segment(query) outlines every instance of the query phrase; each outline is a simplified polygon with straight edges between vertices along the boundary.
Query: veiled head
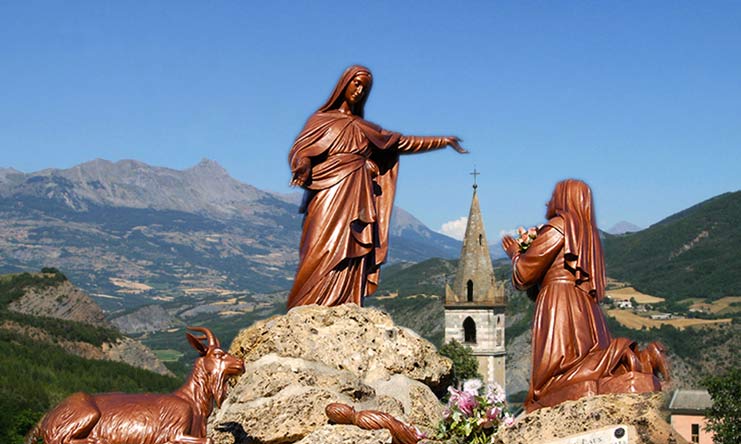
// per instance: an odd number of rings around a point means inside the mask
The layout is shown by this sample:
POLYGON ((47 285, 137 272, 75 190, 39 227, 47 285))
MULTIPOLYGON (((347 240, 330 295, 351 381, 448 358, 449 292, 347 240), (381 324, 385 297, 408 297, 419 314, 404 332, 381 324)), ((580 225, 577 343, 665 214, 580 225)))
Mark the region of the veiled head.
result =
POLYGON ((553 192, 551 199, 548 204, 546 216, 547 219, 566 213, 577 215, 581 220, 588 221, 593 225, 595 220, 593 200, 590 187, 583 181, 576 179, 567 179, 557 183, 553 192))
POLYGON ((338 81, 328 100, 317 111, 322 112, 338 109, 345 100, 351 107, 351 113, 360 117, 364 117, 364 107, 372 86, 372 72, 367 68, 360 65, 353 65, 346 69, 338 81), (350 99, 361 82, 363 85, 360 93, 354 101, 350 99))
POLYGON ((556 216, 561 216, 564 221, 564 256, 566 266, 574 272, 577 284, 599 301, 604 297, 604 288, 606 280, 603 253, 595 216, 593 200, 590 187, 582 181, 575 179, 568 179, 557 183, 548 206, 546 217, 550 219, 556 216))

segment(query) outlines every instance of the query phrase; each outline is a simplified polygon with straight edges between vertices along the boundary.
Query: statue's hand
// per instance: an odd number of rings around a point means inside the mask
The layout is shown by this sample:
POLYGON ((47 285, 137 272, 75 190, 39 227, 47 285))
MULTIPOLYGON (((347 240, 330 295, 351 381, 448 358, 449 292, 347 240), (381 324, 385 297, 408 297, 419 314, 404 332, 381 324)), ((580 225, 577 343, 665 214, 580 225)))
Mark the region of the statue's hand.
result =
POLYGON ((446 138, 447 144, 453 148, 456 151, 461 154, 465 154, 469 153, 469 151, 465 149, 460 145, 461 139, 455 136, 449 136, 447 137, 446 138))
POLYGON ((299 162, 298 166, 293 173, 293 177, 290 183, 291 186, 304 186, 308 181, 310 176, 311 170, 311 164, 310 159, 306 158, 302 158, 299 162))
POLYGON ((515 239, 510 236, 503 236, 501 243, 503 249, 509 258, 513 258, 518 251, 519 247, 515 239))

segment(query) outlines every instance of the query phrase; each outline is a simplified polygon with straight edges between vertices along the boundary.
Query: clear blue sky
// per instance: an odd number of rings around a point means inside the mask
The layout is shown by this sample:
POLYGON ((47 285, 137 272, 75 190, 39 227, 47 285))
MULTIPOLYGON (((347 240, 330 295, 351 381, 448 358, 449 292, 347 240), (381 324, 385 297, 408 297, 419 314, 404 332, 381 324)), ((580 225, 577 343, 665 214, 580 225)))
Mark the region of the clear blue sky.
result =
POLYGON ((388 129, 410 134, 456 134, 472 154, 461 156, 451 150, 402 158, 398 203, 434 229, 468 213, 472 167, 478 168, 481 204, 491 242, 502 229, 541 222, 546 201, 556 180, 574 176, 586 180, 595 190, 600 226, 607 227, 623 219, 645 226, 719 193, 740 189, 741 173, 741 2, 398 2, 145 1, 1 2, 0 8, 0 165, 29 172, 51 167, 63 169, 91 159, 133 159, 182 170, 205 157, 219 161, 234 177, 263 189, 288 192, 287 152, 307 117, 325 100, 344 67, 357 62, 372 68, 375 82, 365 116, 388 129))

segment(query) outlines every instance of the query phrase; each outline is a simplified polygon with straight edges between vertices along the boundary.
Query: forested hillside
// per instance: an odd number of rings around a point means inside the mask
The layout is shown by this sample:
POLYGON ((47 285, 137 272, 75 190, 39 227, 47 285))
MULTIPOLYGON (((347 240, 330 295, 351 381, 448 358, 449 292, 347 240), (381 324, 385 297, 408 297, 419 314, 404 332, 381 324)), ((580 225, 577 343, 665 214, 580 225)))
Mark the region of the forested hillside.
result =
POLYGON ((738 222, 741 218, 741 190, 717 196, 669 217, 642 231, 618 236, 608 235, 604 240, 608 276, 628 282, 640 291, 672 300, 678 300, 693 297, 716 299, 725 296, 741 296, 741 280, 739 276, 741 264, 741 226, 738 222))
POLYGON ((104 343, 109 343, 121 339, 123 335, 112 329, 68 320, 36 316, 15 312, 8 309, 10 303, 19 299, 30 290, 39 291, 67 283, 66 276, 54 269, 45 269, 43 273, 32 274, 28 273, 0 276, 0 375, 0 434, 0 442, 10 444, 21 444, 27 431, 42 417, 45 412, 68 395, 76 391, 99 392, 119 391, 130 392, 148 391, 159 392, 172 390, 178 386, 179 380, 118 362, 86 359, 72 354, 64 348, 75 347, 82 354, 97 350, 104 343))

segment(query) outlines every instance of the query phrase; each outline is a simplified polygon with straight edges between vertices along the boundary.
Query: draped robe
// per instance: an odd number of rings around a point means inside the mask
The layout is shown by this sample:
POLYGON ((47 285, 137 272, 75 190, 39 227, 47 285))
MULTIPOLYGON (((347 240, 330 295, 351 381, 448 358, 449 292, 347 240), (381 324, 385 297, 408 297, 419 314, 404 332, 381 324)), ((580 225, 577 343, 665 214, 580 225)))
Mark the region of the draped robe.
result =
POLYGON ((535 304, 535 310, 532 327, 532 355, 530 387, 525 403, 528 411, 595 394, 656 391, 661 389, 658 379, 651 373, 629 368, 627 364, 637 345, 627 338, 612 338, 606 324, 606 320, 595 298, 577 285, 574 271, 567 266, 564 253, 565 238, 563 217, 557 216, 542 227, 532 244, 525 252, 516 254, 513 258, 513 284, 519 289, 524 290, 539 286, 535 304))
POLYGON ((363 298, 374 292, 378 284, 380 265, 385 261, 388 251, 389 226, 396 186, 398 167, 398 155, 427 151, 445 146, 445 138, 405 136, 385 130, 357 116, 334 110, 316 112, 310 117, 289 153, 289 163, 294 173, 303 158, 311 159, 311 179, 303 186, 306 190, 301 210, 304 215, 297 273, 288 300, 288 309, 300 305, 315 304, 331 306, 347 303, 362 305, 363 298))

